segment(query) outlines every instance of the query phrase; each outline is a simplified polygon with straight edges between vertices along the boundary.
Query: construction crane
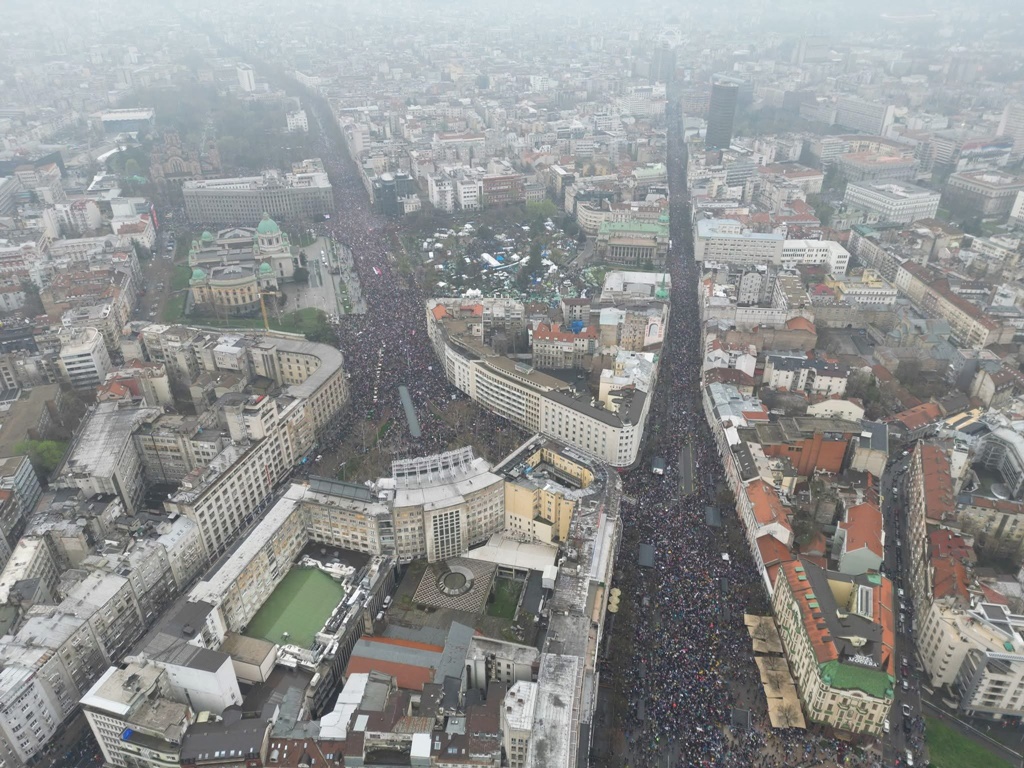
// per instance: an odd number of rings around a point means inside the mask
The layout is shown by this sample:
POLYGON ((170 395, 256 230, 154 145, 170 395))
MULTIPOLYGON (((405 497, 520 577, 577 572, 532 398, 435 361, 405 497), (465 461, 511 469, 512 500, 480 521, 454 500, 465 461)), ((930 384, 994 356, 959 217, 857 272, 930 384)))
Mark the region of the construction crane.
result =
POLYGON ((264 295, 271 295, 276 296, 276 291, 260 290, 259 293, 260 307, 265 331, 270 332, 268 315, 264 298, 264 295))

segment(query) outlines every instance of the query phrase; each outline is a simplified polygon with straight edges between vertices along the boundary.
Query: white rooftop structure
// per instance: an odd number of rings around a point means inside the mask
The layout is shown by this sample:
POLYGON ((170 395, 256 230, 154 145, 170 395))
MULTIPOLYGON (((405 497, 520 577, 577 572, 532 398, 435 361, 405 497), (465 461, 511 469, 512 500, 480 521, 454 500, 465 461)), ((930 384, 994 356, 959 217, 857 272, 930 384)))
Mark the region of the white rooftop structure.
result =
POLYGON ((345 740, 347 736, 349 723, 354 713, 359 707, 364 697, 369 680, 369 673, 356 673, 349 676, 342 690, 338 696, 334 709, 330 712, 323 715, 320 721, 320 738, 326 740, 345 740))
POLYGON ((472 448, 468 447, 423 457, 394 461, 392 465, 392 478, 395 488, 394 507, 422 506, 429 508, 436 506, 448 506, 461 497, 495 483, 499 483, 503 480, 491 471, 491 466, 486 460, 474 456, 472 448))
POLYGON ((667 290, 671 290, 671 276, 667 273, 614 270, 606 273, 601 295, 602 299, 613 298, 613 294, 630 294, 639 298, 654 298, 658 290, 663 286, 667 290))
POLYGON ((574 735, 577 725, 574 707, 574 693, 582 687, 582 658, 572 655, 543 654, 537 681, 538 689, 535 704, 532 738, 526 768, 545 768, 575 765, 578 734, 574 735))
POLYGON ((471 549, 460 556, 465 558, 494 563, 500 567, 504 566, 518 570, 542 571, 555 563, 558 552, 557 547, 534 542, 523 542, 507 537, 500 532, 491 536, 485 545, 471 549))
POLYGON ((537 682, 519 681, 512 686, 506 695, 504 704, 505 708, 505 718, 511 728, 527 730, 532 728, 534 719, 538 695, 538 686, 537 682))

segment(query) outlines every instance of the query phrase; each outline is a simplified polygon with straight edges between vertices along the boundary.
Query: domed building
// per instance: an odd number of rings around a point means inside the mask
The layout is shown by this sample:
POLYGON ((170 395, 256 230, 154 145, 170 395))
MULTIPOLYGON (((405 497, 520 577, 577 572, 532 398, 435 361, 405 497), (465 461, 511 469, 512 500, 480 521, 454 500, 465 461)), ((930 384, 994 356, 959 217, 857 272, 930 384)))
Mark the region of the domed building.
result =
POLYGON ((293 254, 290 242, 287 234, 282 232, 277 223, 265 213, 256 230, 253 247, 254 258, 262 263, 270 264, 272 272, 281 280, 289 280, 293 278, 295 269, 298 265, 298 254, 293 254))
POLYGON ((205 230, 192 244, 189 254, 189 265, 193 270, 190 285, 198 312, 221 315, 251 315, 259 312, 259 297, 262 292, 265 298, 280 293, 280 283, 294 279, 295 269, 300 266, 298 250, 292 248, 289 237, 267 213, 256 227, 237 227, 220 230, 215 234, 205 230))
POLYGON ((254 315, 260 313, 260 294, 264 295, 265 301, 274 302, 278 292, 278 282, 269 263, 249 264, 212 265, 209 269, 194 267, 189 283, 197 310, 201 313, 229 316, 239 316, 254 315))
POLYGON ((237 227, 220 230, 215 235, 210 232, 203 232, 199 239, 193 241, 189 256, 189 266, 208 269, 218 265, 227 266, 233 264, 252 265, 269 264, 271 273, 280 281, 294 280, 295 269, 300 266, 298 249, 293 249, 288 236, 268 214, 264 214, 262 219, 256 227, 237 227))

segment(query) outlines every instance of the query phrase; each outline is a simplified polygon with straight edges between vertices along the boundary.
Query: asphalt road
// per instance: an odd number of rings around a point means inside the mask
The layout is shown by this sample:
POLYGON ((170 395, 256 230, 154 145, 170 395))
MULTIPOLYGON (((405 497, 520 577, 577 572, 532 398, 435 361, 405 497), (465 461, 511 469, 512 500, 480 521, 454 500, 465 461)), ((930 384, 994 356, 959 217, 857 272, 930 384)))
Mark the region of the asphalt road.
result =
MULTIPOLYGON (((912 635, 913 609, 909 597, 909 580, 903 580, 910 567, 909 557, 903 557, 903 546, 907 536, 907 525, 905 484, 910 458, 902 456, 885 471, 882 484, 883 496, 882 508, 886 547, 883 568, 894 584, 893 610, 896 617, 896 686, 895 699, 889 715, 890 733, 882 740, 883 754, 887 764, 904 765, 906 752, 910 745, 911 734, 920 734, 922 710, 920 691, 921 676, 917 669, 916 649, 912 635), (908 593, 906 597, 899 597, 900 588, 908 593), (904 715, 903 706, 909 707, 909 716, 904 715)), ((923 757, 918 750, 914 750, 916 765, 923 761, 923 757)))
POLYGON ((683 496, 687 496, 694 492, 694 461, 690 445, 687 441, 683 445, 680 451, 678 463, 679 473, 679 483, 680 491, 683 496))

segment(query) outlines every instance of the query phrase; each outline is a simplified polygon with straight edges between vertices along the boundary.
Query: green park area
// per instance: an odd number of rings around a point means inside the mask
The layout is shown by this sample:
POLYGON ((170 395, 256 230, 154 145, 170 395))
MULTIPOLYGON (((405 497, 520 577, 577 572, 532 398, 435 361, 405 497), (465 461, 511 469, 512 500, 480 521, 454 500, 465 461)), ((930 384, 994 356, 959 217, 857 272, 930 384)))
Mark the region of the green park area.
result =
POLYGON ((293 644, 303 648, 309 647, 329 616, 345 594, 344 587, 329 576, 316 568, 292 568, 249 623, 244 634, 248 636, 266 640, 273 643, 293 644))
POLYGON ((523 586, 522 582, 497 577, 494 582, 492 594, 492 599, 488 601, 487 614, 494 617, 510 620, 514 619, 516 609, 523 586))
POLYGON ((1012 768, 1011 764, 1001 758, 984 746, 964 736, 940 720, 932 717, 926 717, 926 738, 931 766, 938 768, 1012 768))

